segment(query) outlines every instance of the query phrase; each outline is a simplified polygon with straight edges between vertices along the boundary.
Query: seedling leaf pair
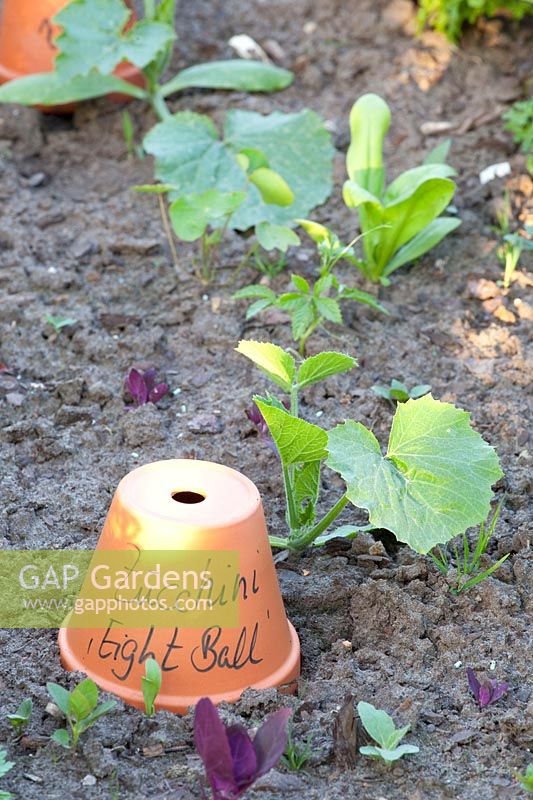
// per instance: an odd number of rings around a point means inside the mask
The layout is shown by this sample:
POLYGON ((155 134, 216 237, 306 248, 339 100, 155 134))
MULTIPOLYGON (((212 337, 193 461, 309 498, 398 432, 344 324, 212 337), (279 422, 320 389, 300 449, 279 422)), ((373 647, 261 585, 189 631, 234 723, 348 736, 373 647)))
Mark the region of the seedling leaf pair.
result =
POLYGON ((98 705, 98 689, 92 680, 86 679, 79 684, 70 692, 57 684, 47 682, 47 689, 54 702, 65 716, 71 730, 61 729, 54 732, 52 738, 55 742, 68 749, 76 749, 79 736, 96 722, 99 718, 107 713, 116 706, 116 701, 108 701, 98 705))
POLYGON ((162 674, 161 669, 156 660, 152 658, 148 658, 145 663, 145 676, 141 677, 141 682, 146 714, 149 718, 155 714, 155 701, 160 691, 162 682, 162 674))
POLYGON ((16 735, 20 735, 29 723, 33 708, 32 699, 28 698, 22 701, 18 707, 15 713, 7 715, 16 735))
POLYGON ((357 706, 358 715, 366 731, 380 746, 364 746, 360 748, 360 753, 390 763, 400 759, 403 755, 419 753, 419 748, 413 745, 399 744, 410 729, 410 724, 397 729, 393 720, 385 711, 377 709, 371 704, 366 702, 359 702, 357 706))

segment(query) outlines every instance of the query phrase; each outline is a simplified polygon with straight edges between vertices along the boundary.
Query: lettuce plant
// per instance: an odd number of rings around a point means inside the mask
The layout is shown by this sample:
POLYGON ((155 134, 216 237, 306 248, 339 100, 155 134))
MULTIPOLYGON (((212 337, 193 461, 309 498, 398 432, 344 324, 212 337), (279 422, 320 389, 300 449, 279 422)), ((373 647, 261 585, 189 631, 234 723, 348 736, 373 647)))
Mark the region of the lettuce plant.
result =
POLYGON ((116 92, 143 100, 150 104, 160 119, 171 117, 165 99, 178 91, 193 87, 270 92, 285 88, 292 82, 292 74, 286 70, 260 62, 243 60, 217 61, 184 69, 168 81, 162 83, 161 78, 169 63, 176 35, 174 30, 175 0, 144 0, 144 18, 132 24, 130 10, 123 0, 72 0, 52 20, 63 29, 54 42, 58 49, 53 72, 36 74, 11 81, 0 88, 0 102, 45 106, 66 104, 116 92), (140 88, 115 76, 112 71, 123 61, 131 62, 143 72, 145 88, 140 88))
POLYGON ((203 762, 208 780, 211 787, 213 800, 238 800, 249 787, 259 778, 271 770, 278 762, 282 756, 287 743, 287 724, 292 712, 288 709, 281 709, 270 716, 259 729, 252 740, 245 729, 241 725, 225 726, 221 721, 216 708, 208 698, 203 698, 196 704, 194 723, 194 734, 196 750, 203 762))
POLYGON ((27 698, 22 701, 16 710, 15 713, 7 715, 16 735, 19 736, 27 726, 31 718, 33 708, 33 704, 31 698, 27 698))
POLYGON ((455 185, 449 177, 455 175, 453 168, 444 163, 449 147, 449 142, 445 142, 429 154, 422 165, 406 171, 386 186, 383 159, 383 143, 390 124, 390 109, 382 98, 374 94, 365 94, 354 104, 350 116, 351 142, 346 159, 348 178, 344 185, 343 196, 347 206, 358 210, 363 240, 364 258, 355 263, 370 281, 388 283, 388 276, 400 267, 417 259, 435 246, 449 233, 460 225, 460 220, 452 217, 440 216, 450 203, 455 191, 455 185))
POLYGON ((299 417, 300 394, 302 390, 329 377, 353 369, 357 363, 351 356, 335 352, 322 352, 297 363, 291 353, 271 343, 241 341, 236 350, 252 361, 290 400, 290 410, 273 394, 253 397, 269 428, 280 458, 286 501, 287 537, 270 536, 271 545, 298 551, 312 544, 321 544, 334 536, 354 537, 362 527, 348 526, 326 533, 348 503, 368 511, 369 523, 364 529, 384 528, 419 553, 425 553, 485 519, 489 511, 492 494, 491 487, 502 475, 496 453, 470 425, 469 414, 451 404, 436 400, 430 395, 398 404, 393 420, 385 456, 374 434, 360 423, 349 419, 327 431, 299 417), (318 521, 316 515, 321 485, 320 477, 323 464, 337 473, 345 480, 346 490, 318 521))
POLYGON ((116 705, 116 701, 108 701, 98 705, 98 688, 91 679, 85 679, 70 692, 56 683, 47 683, 47 689, 54 702, 65 715, 69 728, 56 730, 51 739, 66 749, 76 749, 80 735, 90 727, 101 717, 113 709, 116 705))
POLYGON ((359 748, 359 752, 364 755, 381 760, 389 764, 408 754, 415 754, 419 752, 417 745, 399 744, 410 729, 410 724, 400 728, 396 728, 394 721, 385 711, 377 709, 371 704, 366 702, 358 702, 357 711, 362 724, 366 731, 379 746, 364 746, 359 748))

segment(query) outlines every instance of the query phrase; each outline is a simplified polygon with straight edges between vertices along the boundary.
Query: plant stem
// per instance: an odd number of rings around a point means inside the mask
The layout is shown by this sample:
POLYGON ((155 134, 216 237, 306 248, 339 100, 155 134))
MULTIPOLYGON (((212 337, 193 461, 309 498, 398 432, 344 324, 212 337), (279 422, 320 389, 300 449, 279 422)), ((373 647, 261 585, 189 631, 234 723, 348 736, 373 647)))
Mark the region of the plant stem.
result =
POLYGON ((297 511, 294 500, 294 496, 291 478, 288 468, 283 466, 283 476, 286 499, 288 514, 288 521, 291 532, 298 528, 298 518, 297 511))
POLYGON ((290 412, 292 416, 297 417, 299 413, 298 394, 298 384, 293 384, 291 388, 290 397, 290 412))
POLYGON ((294 538, 291 544, 291 547, 298 550, 303 549, 314 541, 320 534, 324 532, 342 511, 349 501, 345 493, 335 504, 332 508, 312 529, 301 536, 294 538))
POLYGON ((172 230, 169 221, 165 204, 165 201, 162 194, 159 194, 158 197, 160 209, 163 225, 168 243, 170 248, 174 264, 176 271, 179 271, 179 261, 172 230))
POLYGON ((153 20, 155 16, 155 0, 144 0, 144 17, 148 20, 153 20))
POLYGON ((172 115, 163 97, 156 91, 151 93, 150 98, 150 103, 154 111, 158 117, 160 121, 164 121, 171 118, 172 115))

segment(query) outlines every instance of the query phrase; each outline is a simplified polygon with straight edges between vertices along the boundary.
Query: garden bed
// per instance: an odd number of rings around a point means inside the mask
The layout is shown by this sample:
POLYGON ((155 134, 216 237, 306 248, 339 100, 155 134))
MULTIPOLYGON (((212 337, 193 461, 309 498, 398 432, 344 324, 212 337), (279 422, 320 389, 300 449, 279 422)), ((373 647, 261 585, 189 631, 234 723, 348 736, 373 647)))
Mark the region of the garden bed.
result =
MULTIPOLYGON (((346 326, 313 337, 308 353, 334 348, 357 356, 360 368, 304 392, 302 414, 327 427, 349 415, 371 427, 384 445, 393 408, 369 388, 397 377, 409 384, 430 383, 434 396, 471 411, 474 426, 498 452, 505 475, 495 489, 506 497, 490 555, 512 554, 496 575, 456 598, 430 560, 385 537, 360 536, 352 542, 334 540, 324 549, 278 561, 278 573, 287 611, 302 640, 302 675, 297 698, 285 698, 273 690, 248 692, 236 706, 224 706, 225 717, 255 724, 283 703, 295 708, 294 739, 310 739, 312 754, 303 772, 270 772, 249 797, 381 798, 511 798, 523 796, 511 773, 529 764, 533 739, 531 673, 531 557, 527 513, 531 466, 528 450, 528 349, 532 311, 526 294, 531 283, 522 269, 504 300, 488 303, 480 281, 500 279, 493 211, 505 188, 503 179, 481 186, 478 171, 495 162, 509 160, 513 170, 508 185, 515 215, 525 214, 533 184, 497 113, 520 95, 531 49, 531 28, 494 22, 468 35, 459 51, 433 33, 412 37, 407 3, 273 2, 182 3, 174 68, 231 55, 224 42, 244 30, 265 46, 274 38, 285 54, 279 63, 297 74, 292 88, 272 96, 189 91, 171 106, 210 114, 218 123, 229 106, 257 111, 314 109, 326 118, 336 147, 334 197, 315 216, 347 240, 355 234, 354 214, 340 200, 351 103, 366 90, 382 94, 394 112, 385 156, 392 175, 416 164, 440 139, 420 133, 422 124, 447 119, 455 124, 450 162, 458 172, 456 205, 464 224, 416 266, 395 273, 390 287, 379 289, 388 317, 360 305, 346 307, 346 326), (354 763, 336 714, 349 694, 386 709, 411 728, 420 753, 389 768, 357 755, 354 763), (507 696, 481 712, 467 689, 465 666, 511 684, 507 696)), ((152 162, 128 159, 122 133, 121 108, 105 101, 81 106, 73 118, 44 117, 21 107, 0 107, 0 360, 8 369, 0 373, 1 504, 0 545, 8 549, 94 548, 116 484, 134 466, 164 458, 200 458, 224 463, 245 473, 261 490, 270 533, 284 535, 284 512, 276 456, 258 440, 244 413, 253 392, 266 386, 252 366, 232 350, 243 337, 292 345, 289 322, 276 311, 245 324, 244 305, 231 299, 232 292, 257 277, 251 268, 234 277, 246 243, 232 232, 212 285, 203 288, 192 275, 193 247, 179 246, 180 268, 175 271, 154 196, 135 195, 128 187, 152 181, 152 162), (126 413, 122 380, 132 365, 155 366, 174 394, 126 413), (68 316, 77 322, 56 335, 44 315, 68 316)), ((122 704, 87 734, 77 757, 62 753, 48 738, 58 723, 45 712, 47 680, 73 686, 78 677, 61 669, 55 630, 0 630, 0 739, 17 765, 1 785, 27 800, 66 798, 201 798, 202 767, 192 747, 191 720, 160 711, 152 721, 122 704), (29 730, 18 746, 11 743, 6 715, 29 695, 36 709, 29 730)), ((305 241, 273 284, 283 290, 291 272, 313 276, 315 250, 305 241)), ((138 140, 154 123, 150 111, 134 102, 130 106, 138 140)), ((340 479, 325 470, 325 501, 337 499, 340 479)), ((365 522, 353 509, 340 520, 365 522)))

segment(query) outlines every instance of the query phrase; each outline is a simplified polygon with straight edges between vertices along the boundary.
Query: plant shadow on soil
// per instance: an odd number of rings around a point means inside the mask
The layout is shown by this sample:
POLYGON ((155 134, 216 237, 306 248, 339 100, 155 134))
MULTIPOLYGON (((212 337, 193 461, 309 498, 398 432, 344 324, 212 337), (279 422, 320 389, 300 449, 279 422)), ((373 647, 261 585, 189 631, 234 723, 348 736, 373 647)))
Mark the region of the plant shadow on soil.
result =
MULTIPOLYGON (((243 29, 262 43, 273 37, 287 54, 283 65, 295 69, 295 86, 272 97, 190 91, 172 106, 212 114, 217 121, 230 105, 255 110, 314 108, 331 122, 336 146, 336 195, 318 214, 319 220, 350 237, 354 219, 339 199, 351 103, 364 91, 382 92, 394 110, 387 155, 391 174, 416 164, 437 140, 421 135, 421 122, 444 119, 472 122, 456 135, 451 160, 459 175, 458 207, 464 225, 416 267, 401 270, 381 296, 392 313, 387 319, 363 307, 347 308, 345 328, 316 336, 310 349, 339 348, 359 358, 360 368, 305 393, 303 411, 326 427, 348 415, 372 427, 384 445, 391 420, 391 407, 370 392, 371 385, 399 378, 410 384, 430 382, 435 396, 469 409, 477 429, 497 448, 506 475, 497 492, 508 492, 491 555, 512 554, 496 575, 457 599, 427 559, 368 535, 279 563, 278 573, 287 609, 303 643, 303 672, 298 698, 281 697, 275 690, 247 692, 237 705, 223 707, 226 718, 252 726, 282 703, 295 707, 294 738, 311 738, 314 752, 303 773, 272 772, 248 796, 324 798, 511 798, 523 796, 511 774, 528 764, 533 737, 533 694, 528 680, 531 600, 531 559, 527 526, 528 468, 527 280, 514 282, 508 300, 515 314, 514 324, 497 319, 467 288, 472 281, 500 278, 490 211, 503 190, 502 180, 480 187, 477 172, 488 164, 509 158, 513 165, 512 198, 518 208, 531 201, 532 184, 497 118, 478 125, 476 119, 518 96, 530 41, 528 27, 496 22, 468 35, 462 50, 453 51, 434 33, 417 40, 404 31, 409 4, 360 1, 355 11, 343 2, 201 2, 181 8, 175 67, 230 55, 224 42, 243 29), (347 693, 393 712, 402 724, 410 722, 421 753, 387 768, 359 756, 350 771, 334 756, 331 731, 334 718, 347 693), (481 713, 467 690, 466 665, 511 684, 505 699, 481 713)), ((288 322, 275 315, 243 324, 243 307, 232 301, 232 269, 245 247, 238 235, 229 239, 215 284, 204 290, 191 278, 192 249, 180 248, 181 270, 174 272, 154 198, 135 196, 128 187, 151 180, 150 161, 127 161, 118 108, 104 101, 82 106, 72 119, 42 118, 34 111, 0 107, 0 256, 1 360, 12 372, 0 374, 0 437, 2 457, 0 546, 8 548, 90 548, 94 545, 119 478, 138 464, 166 457, 197 457, 222 462, 245 473, 259 485, 271 533, 283 534, 283 502, 276 458, 255 439, 244 412, 253 391, 264 387, 255 370, 231 350, 242 336, 291 344, 288 322), (178 393, 159 404, 124 413, 122 378, 133 364, 153 365, 178 393), (48 313, 69 315, 78 323, 54 337, 42 318, 48 313)), ((0 739, 17 765, 1 784, 23 798, 199 798, 202 768, 192 748, 191 719, 160 712, 153 721, 122 705, 87 733, 76 758, 59 751, 46 739, 59 724, 45 713, 47 680, 72 686, 79 676, 66 674, 60 666, 55 631, 1 631, 0 636, 0 739), (26 738, 14 744, 5 717, 26 695, 33 697, 35 713, 26 738)), ((290 259, 290 270, 312 275, 313 251, 306 242, 290 259)), ((129 106, 139 136, 153 124, 150 113, 134 103, 129 106)), ((335 500, 342 488, 334 475, 324 474, 325 501, 335 500)), ((275 279, 280 289, 289 281, 285 273, 275 279)), ((341 521, 364 519, 346 511, 341 521)), ((242 286, 255 276, 242 274, 242 286)))

